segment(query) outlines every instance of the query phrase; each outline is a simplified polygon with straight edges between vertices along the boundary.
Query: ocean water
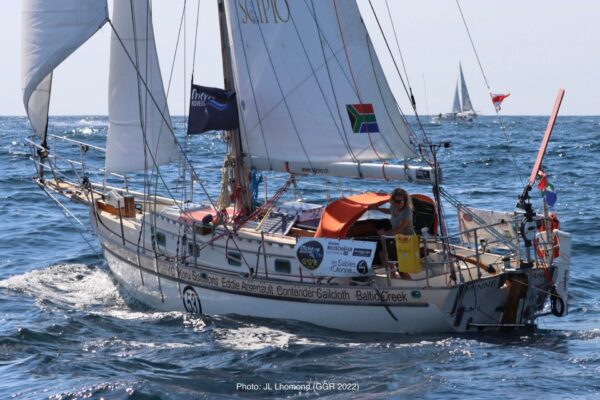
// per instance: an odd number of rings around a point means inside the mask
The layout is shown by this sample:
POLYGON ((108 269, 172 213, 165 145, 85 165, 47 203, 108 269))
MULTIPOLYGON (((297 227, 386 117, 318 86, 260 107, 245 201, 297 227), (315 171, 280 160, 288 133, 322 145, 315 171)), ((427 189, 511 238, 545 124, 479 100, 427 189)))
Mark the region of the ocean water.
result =
MULTIPOLYGON (((31 181, 34 170, 24 138, 32 133, 25 118, 0 117, 0 394, 1 399, 74 399, 317 398, 405 399, 500 398, 600 398, 600 201, 600 117, 559 117, 544 164, 559 197, 555 208, 563 229, 573 234, 569 316, 540 318, 537 331, 505 334, 431 335, 350 334, 290 321, 259 320, 237 316, 203 317, 153 311, 122 293, 98 253, 98 246, 89 232, 85 207, 66 204, 83 225, 67 215, 31 181)), ((543 117, 504 117, 505 133, 495 117, 482 117, 472 124, 424 124, 433 141, 451 141, 451 147, 440 151, 446 189, 466 204, 511 211, 531 170, 547 120, 543 117)), ((218 134, 181 139, 211 195, 217 195, 224 147, 218 134)), ((106 117, 51 117, 51 132, 102 146, 106 137, 106 117)), ((386 182, 302 179, 300 192, 306 200, 323 200, 328 190, 334 196, 354 190, 389 190, 396 185, 386 182)), ((274 191, 282 177, 268 176, 269 190, 274 191)), ((429 192, 429 187, 404 185, 410 192, 429 192)), ((100 165, 102 158, 90 151, 88 164, 100 165)), ((175 183, 177 166, 171 166, 166 175, 175 183)), ((449 226, 455 226, 452 209, 447 208, 449 226)), ((534 205, 540 206, 539 191, 533 189, 534 205)), ((184 120, 176 119, 176 128, 181 135, 184 120)))

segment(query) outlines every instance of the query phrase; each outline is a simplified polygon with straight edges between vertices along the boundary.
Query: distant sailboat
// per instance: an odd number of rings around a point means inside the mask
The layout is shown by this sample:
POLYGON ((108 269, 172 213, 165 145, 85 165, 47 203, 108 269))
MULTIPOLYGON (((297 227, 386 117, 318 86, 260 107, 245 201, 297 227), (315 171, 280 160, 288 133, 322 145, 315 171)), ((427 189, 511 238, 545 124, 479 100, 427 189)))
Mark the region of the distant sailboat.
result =
POLYGON ((467 88, 461 64, 459 62, 459 77, 456 86, 452 109, 451 113, 439 114, 437 119, 450 120, 455 120, 472 121, 479 116, 478 112, 474 110, 467 88), (460 86, 460 98, 459 95, 459 84, 460 86), (461 102, 461 97, 462 99, 462 105, 461 102))

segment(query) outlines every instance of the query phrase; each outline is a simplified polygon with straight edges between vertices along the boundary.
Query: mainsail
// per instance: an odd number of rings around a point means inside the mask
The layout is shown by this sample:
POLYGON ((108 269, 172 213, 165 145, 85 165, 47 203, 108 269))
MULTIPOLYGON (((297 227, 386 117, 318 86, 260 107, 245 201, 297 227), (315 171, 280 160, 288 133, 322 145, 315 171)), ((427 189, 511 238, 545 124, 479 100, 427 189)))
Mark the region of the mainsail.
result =
POLYGON ((462 66, 459 63, 460 76, 461 88, 462 106, 462 110, 463 112, 468 111, 473 111, 473 107, 468 92, 463 74, 462 66))
POLYGON ((379 161, 376 176, 381 177, 383 160, 401 160, 416 156, 413 135, 392 94, 356 4, 354 0, 270 2, 267 8, 261 2, 226 0, 226 7, 240 117, 240 129, 244 153, 249 157, 249 164, 259 169, 350 176, 365 176, 359 164, 365 161, 379 161))
POLYGON ((22 0, 22 68, 21 75, 23 91, 23 99, 29 120, 34 130, 45 143, 53 71, 56 67, 100 29, 108 19, 107 0, 22 0))
POLYGON ((173 161, 178 158, 178 147, 172 132, 171 121, 162 80, 156 48, 150 7, 147 0, 119 0, 114 2, 113 16, 112 20, 114 28, 111 41, 109 84, 109 134, 107 140, 106 159, 105 163, 107 172, 129 172, 147 169, 173 161))

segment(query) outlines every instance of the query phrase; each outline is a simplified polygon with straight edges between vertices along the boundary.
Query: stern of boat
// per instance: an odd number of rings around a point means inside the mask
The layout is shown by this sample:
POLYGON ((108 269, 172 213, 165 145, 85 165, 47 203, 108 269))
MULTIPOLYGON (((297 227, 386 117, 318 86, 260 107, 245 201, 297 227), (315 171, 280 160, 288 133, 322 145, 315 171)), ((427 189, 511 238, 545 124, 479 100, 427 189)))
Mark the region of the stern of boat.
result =
POLYGON ((506 331, 534 327, 538 317, 549 315, 561 317, 568 313, 568 281, 570 266, 570 256, 571 238, 569 233, 556 231, 560 244, 560 252, 552 262, 552 267, 546 268, 541 262, 530 268, 521 268, 507 269, 495 276, 459 284, 450 291, 444 305, 444 310, 450 326, 458 332, 469 332, 487 330, 497 330, 506 331))

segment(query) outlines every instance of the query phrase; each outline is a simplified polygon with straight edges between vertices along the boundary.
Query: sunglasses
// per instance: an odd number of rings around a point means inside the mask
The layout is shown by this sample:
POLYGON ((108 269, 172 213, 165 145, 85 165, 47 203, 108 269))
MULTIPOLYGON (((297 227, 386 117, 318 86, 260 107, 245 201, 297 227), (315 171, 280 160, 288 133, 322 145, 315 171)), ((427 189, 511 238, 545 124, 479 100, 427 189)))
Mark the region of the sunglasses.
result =
POLYGON ((407 201, 403 198, 393 198, 393 202, 396 203, 404 203, 407 201))

